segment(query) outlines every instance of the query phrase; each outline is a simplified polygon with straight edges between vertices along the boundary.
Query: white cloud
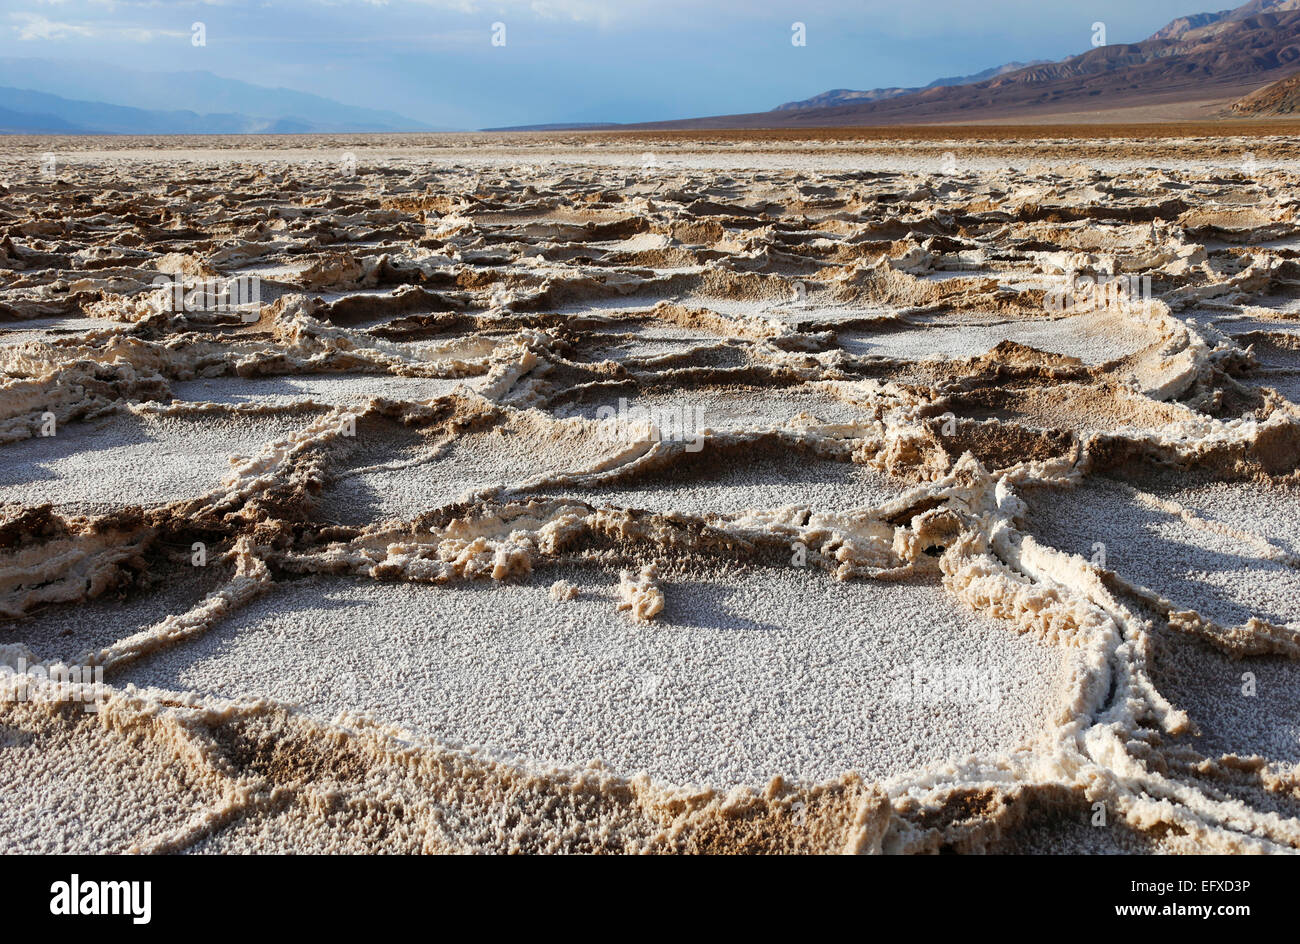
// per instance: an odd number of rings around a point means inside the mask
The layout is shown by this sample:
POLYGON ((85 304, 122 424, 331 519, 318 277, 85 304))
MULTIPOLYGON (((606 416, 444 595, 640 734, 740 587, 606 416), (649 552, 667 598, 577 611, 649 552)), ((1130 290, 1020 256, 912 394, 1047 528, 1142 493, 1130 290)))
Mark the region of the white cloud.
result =
POLYGON ((548 19, 568 19, 578 22, 597 22, 605 24, 612 23, 617 17, 613 5, 595 0, 529 0, 528 7, 537 16, 548 19))
POLYGON ((191 37, 191 32, 179 30, 165 30, 123 27, 123 28, 103 31, 105 35, 109 35, 133 42, 150 42, 159 38, 168 38, 191 37))
POLYGON ((20 40, 26 41, 45 40, 57 40, 75 36, 88 37, 94 35, 94 30, 88 26, 53 21, 44 16, 30 13, 13 13, 10 18, 19 22, 13 28, 18 32, 20 40))
POLYGON ((77 38, 100 38, 142 43, 161 38, 189 37, 190 33, 179 30, 168 30, 52 21, 43 15, 28 13, 12 13, 9 18, 17 23, 12 27, 21 41, 54 41, 77 38))
MULTIPOLYGON (((465 15, 479 14, 497 16, 523 15, 541 19, 597 23, 608 25, 618 20, 651 13, 656 10, 675 5, 682 8, 698 8, 694 0, 359 0, 370 5, 395 7, 400 3, 465 15)), ((316 3, 330 6, 338 6, 347 0, 311 0, 316 3)))

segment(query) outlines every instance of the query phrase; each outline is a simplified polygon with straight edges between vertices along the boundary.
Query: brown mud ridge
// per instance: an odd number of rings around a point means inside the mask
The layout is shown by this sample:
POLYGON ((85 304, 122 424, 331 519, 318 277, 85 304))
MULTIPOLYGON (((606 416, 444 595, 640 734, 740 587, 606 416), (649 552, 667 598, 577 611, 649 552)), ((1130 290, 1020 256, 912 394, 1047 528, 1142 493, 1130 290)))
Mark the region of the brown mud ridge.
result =
POLYGON ((476 167, 405 160, 312 163, 80 160, 51 175, 10 172, 0 215, 0 617, 0 845, 5 851, 974 852, 1282 852, 1300 849, 1300 241, 1294 173, 1150 167, 1103 175, 1061 145, 1056 160, 1014 170, 929 173, 667 168, 550 162, 476 167), (103 670, 94 712, 49 678, 81 665, 103 670))

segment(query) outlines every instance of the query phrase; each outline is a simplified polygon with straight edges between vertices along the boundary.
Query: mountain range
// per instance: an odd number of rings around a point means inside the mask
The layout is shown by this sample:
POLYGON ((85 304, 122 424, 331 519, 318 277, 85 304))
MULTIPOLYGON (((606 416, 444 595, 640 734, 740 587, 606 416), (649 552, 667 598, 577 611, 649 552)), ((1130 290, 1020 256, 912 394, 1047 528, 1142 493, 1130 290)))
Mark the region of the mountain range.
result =
POLYGON ((451 130, 432 127, 393 112, 348 105, 324 97, 288 89, 264 87, 203 71, 159 73, 120 68, 99 63, 0 57, 0 133, 106 133, 110 134, 207 133, 313 133, 422 131, 451 130))
MULTIPOLYGON (((1247 119, 1300 113, 1300 0, 1251 0, 1238 8, 1181 16, 1140 42, 1099 46, 1058 61, 1010 62, 967 76, 937 79, 924 87, 859 90, 840 88, 761 112, 634 124, 541 124, 502 130, 803 128, 958 123, 1017 123, 1247 119)), ((444 131, 390 111, 354 106, 309 93, 261 86, 201 71, 157 73, 96 63, 0 57, 0 133, 106 134, 309 133, 444 131)))
POLYGON ((1049 60, 1037 60, 1031 63, 1014 62, 990 68, 969 76, 944 78, 938 79, 922 87, 900 88, 881 88, 863 91, 844 89, 835 89, 804 100, 791 102, 777 106, 776 111, 826 107, 883 100, 939 87, 971 84, 1035 65, 1045 64, 1049 60))
POLYGON ((1251 116, 1269 116, 1294 114, 1300 111, 1300 72, 1287 78, 1266 86, 1232 104, 1232 111, 1240 115, 1251 116))
POLYGON ((1238 8, 1178 18, 1141 42, 1100 46, 1062 60, 1007 64, 964 79, 940 80, 922 89, 836 90, 764 112, 629 125, 624 128, 785 128, 943 123, 1135 121, 1210 119, 1292 113, 1297 93, 1296 83, 1286 84, 1300 69, 1300 0, 1252 0, 1238 8))

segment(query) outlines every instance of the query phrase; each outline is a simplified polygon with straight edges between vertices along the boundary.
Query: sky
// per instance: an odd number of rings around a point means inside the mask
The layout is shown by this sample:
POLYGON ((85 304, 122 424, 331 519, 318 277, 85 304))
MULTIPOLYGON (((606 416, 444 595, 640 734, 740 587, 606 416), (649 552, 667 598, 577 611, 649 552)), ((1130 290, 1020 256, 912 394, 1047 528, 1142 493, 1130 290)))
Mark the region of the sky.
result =
MULTIPOLYGON (((87 60, 158 71, 204 70, 253 83, 311 92, 353 105, 393 110, 430 125, 465 129, 554 122, 630 122, 759 111, 832 89, 924 85, 939 77, 968 74, 1012 60, 1057 59, 1091 49, 1094 22, 1104 23, 1109 44, 1141 40, 1174 18, 1202 11, 1194 0, 673 0, 77 0, 5 0, 0 7, 0 56, 87 60), (805 45, 794 45, 794 23, 804 23, 805 45), (201 24, 205 45, 194 45, 195 24, 201 24)), ((1218 0, 1215 9, 1237 4, 1218 0)))

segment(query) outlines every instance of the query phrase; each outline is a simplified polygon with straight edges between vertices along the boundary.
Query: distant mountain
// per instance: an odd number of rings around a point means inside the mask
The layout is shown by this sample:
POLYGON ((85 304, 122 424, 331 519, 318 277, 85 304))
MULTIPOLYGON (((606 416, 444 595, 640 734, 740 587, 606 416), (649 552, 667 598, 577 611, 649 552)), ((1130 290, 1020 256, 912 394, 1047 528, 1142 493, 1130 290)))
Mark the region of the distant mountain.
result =
POLYGON ((0 106, 0 134, 14 133, 31 134, 62 134, 77 133, 80 129, 66 120, 54 114, 33 112, 23 112, 0 106))
POLYGON ((1223 20, 1232 14, 1233 10, 1225 10, 1217 13, 1201 13, 1175 19, 1163 28, 1152 35, 1149 39, 1177 39, 1191 31, 1223 20))
POLYGON ((1232 105, 1232 112, 1245 116, 1253 116, 1292 115, 1300 112, 1300 72, 1289 77, 1266 86, 1242 98, 1232 105))
POLYGON ((486 132, 518 131, 523 132, 570 131, 616 129, 624 126, 618 123, 600 122, 592 122, 590 123, 557 123, 517 126, 490 128, 480 129, 486 132))
POLYGON ((1045 121, 1060 116, 1128 116, 1128 121, 1221 116, 1230 104, 1264 86, 1289 77, 1300 65, 1300 0, 1253 0, 1231 11, 1182 17, 1140 43, 1106 45, 1056 62, 1037 63, 972 83, 932 87, 870 101, 624 126, 636 128, 782 128, 996 121, 1045 121))
POLYGON ((786 103, 776 107, 775 111, 792 110, 879 101, 933 88, 970 84, 1018 70, 1028 66, 1042 64, 1049 60, 1036 60, 1032 63, 1014 62, 990 68, 969 76, 940 78, 924 86, 905 88, 881 88, 863 91, 843 89, 832 90, 805 100, 786 103))
POLYGON ((336 130, 291 117, 270 119, 238 114, 200 114, 189 111, 155 111, 88 101, 80 101, 28 90, 0 87, 0 132, 35 134, 57 133, 68 134, 183 134, 326 133, 336 130))
MULTIPOLYGON (((320 133, 420 131, 451 130, 435 128, 393 112, 348 105, 324 97, 288 89, 264 87, 203 71, 162 73, 120 68, 102 63, 20 58, 0 58, 0 86, 50 95, 53 99, 79 103, 113 103, 105 108, 122 108, 155 116, 175 116, 176 126, 152 125, 157 119, 115 111, 113 121, 84 116, 84 121, 68 118, 75 124, 85 124, 101 131, 106 123, 118 129, 117 133, 146 133, 133 130, 138 122, 158 129, 150 133, 239 133, 247 131, 290 133, 289 129, 320 133)), ((68 117, 58 109, 51 114, 68 117)))

